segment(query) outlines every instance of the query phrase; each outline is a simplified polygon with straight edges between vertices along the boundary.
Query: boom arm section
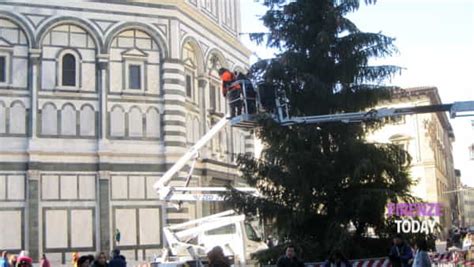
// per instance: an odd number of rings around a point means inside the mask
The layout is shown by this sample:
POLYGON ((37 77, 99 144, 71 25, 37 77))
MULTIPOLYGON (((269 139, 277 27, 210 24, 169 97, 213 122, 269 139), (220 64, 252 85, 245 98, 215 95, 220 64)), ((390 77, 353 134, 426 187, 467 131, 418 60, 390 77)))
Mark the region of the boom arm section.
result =
POLYGON ((191 147, 168 171, 167 170, 164 174, 154 185, 154 189, 158 192, 160 199, 165 199, 170 191, 170 187, 167 186, 169 182, 177 172, 186 165, 187 162, 198 155, 199 150, 211 140, 230 120, 224 116, 220 121, 211 128, 209 132, 208 132, 191 147))
POLYGON ((468 114, 464 114, 467 112, 474 112, 474 101, 465 101, 463 102, 455 102, 451 104, 431 105, 397 108, 388 108, 374 109, 367 112, 359 112, 343 113, 327 115, 310 116, 300 117, 284 117, 280 115, 280 119, 279 123, 284 126, 287 126, 297 124, 307 124, 333 122, 343 122, 347 123, 367 121, 380 119, 388 117, 426 113, 441 112, 449 112, 451 118, 467 116, 474 116, 474 113, 468 114))
MULTIPOLYGON (((242 222, 245 220, 245 215, 236 215, 234 210, 229 210, 223 212, 175 225, 163 227, 163 231, 168 244, 168 248, 172 253, 174 255, 178 255, 183 253, 187 253, 191 256, 198 254, 203 254, 210 249, 209 243, 207 247, 203 244, 192 244, 190 240, 208 231, 214 230, 226 226, 242 222)), ((225 246, 236 249, 236 245, 239 241, 234 239, 237 243, 221 244, 221 246, 227 245, 225 246)), ((167 251, 165 249, 162 261, 165 261, 167 251)), ((244 257, 244 255, 239 255, 240 257, 244 257)))

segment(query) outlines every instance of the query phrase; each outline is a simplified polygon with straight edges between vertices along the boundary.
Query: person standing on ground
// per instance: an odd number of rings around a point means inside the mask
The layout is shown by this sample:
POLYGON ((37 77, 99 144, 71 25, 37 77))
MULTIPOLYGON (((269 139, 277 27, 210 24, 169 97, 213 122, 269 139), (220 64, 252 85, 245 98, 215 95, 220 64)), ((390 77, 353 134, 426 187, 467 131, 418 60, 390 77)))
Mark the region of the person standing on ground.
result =
POLYGON ((73 252, 72 255, 72 261, 71 259, 73 267, 78 267, 79 253, 77 252, 73 252))
POLYGON ((208 252, 207 256, 209 261, 209 267, 230 267, 230 265, 227 259, 224 254, 223 249, 219 246, 217 246, 212 249, 212 250, 208 252))
POLYGON ((16 266, 19 267, 31 267, 33 266, 32 263, 25 260, 19 260, 16 266))
POLYGON ((222 82, 222 95, 227 98, 228 103, 230 112, 231 119, 237 115, 241 115, 242 106, 242 102, 240 98, 241 92, 241 88, 240 84, 236 83, 236 77, 232 72, 225 68, 219 68, 218 73, 222 82))
POLYGON ((297 258, 295 249, 294 245, 291 245, 291 244, 286 247, 285 254, 278 259, 277 263, 277 267, 304 267, 304 263, 297 258))
POLYGON ((22 250, 24 251, 21 251, 17 260, 18 264, 18 265, 23 264, 22 266, 26 266, 28 265, 32 266, 32 263, 33 261, 31 257, 29 257, 29 252, 26 250, 22 250))
POLYGON ((126 267, 126 263, 125 258, 121 255, 120 254, 120 250, 116 249, 115 248, 112 252, 112 258, 110 261, 108 266, 111 267, 126 267))
POLYGON ((7 251, 3 251, 0 259, 0 267, 9 267, 8 258, 8 253, 7 251))
POLYGON ((463 241, 462 250, 469 250, 472 245, 473 245, 472 240, 473 235, 469 233, 467 233, 463 241))
POLYGON ((17 261, 17 257, 16 255, 12 255, 9 257, 9 261, 10 267, 16 267, 17 261))
POLYGON ((459 229, 455 229, 453 232, 452 241, 453 242, 453 246, 457 247, 458 248, 462 248, 462 243, 461 234, 459 229))
POLYGON ((85 255, 80 257, 79 258, 77 262, 78 267, 89 267, 90 265, 90 260, 88 256, 85 255))
POLYGON ((40 267, 51 267, 51 265, 45 254, 43 254, 40 262, 40 267))
POLYGON ((445 251, 448 251, 451 246, 452 248, 452 244, 453 244, 450 237, 448 237, 446 241, 446 246, 445 251))
POLYGON ((393 240, 394 245, 392 247, 389 254, 389 258, 391 263, 393 267, 408 267, 410 266, 409 262, 413 257, 412 251, 410 247, 405 243, 400 235, 396 235, 393 240))
POLYGON ((416 242, 415 247, 415 255, 413 261, 412 267, 431 267, 431 262, 427 252, 428 248, 427 243, 425 239, 421 239, 416 242))
POLYGON ((323 267, 351 267, 352 265, 345 257, 342 253, 341 251, 337 250, 332 253, 331 254, 328 260, 324 263, 323 267))
POLYGON ((272 248, 275 246, 272 235, 269 235, 267 238, 266 243, 267 247, 271 249, 272 248))
POLYGON ((95 260, 92 266, 93 267, 108 267, 107 258, 105 253, 103 252, 99 252, 96 256, 95 260))

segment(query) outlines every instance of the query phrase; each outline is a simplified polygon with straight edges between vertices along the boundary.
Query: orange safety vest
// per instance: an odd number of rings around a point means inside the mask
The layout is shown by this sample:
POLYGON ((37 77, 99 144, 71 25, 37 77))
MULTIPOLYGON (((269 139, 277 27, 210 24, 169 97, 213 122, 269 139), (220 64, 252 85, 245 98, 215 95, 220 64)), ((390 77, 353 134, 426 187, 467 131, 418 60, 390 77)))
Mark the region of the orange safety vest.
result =
POLYGON ((233 90, 240 90, 241 88, 239 84, 237 84, 233 85, 233 84, 236 80, 235 76, 232 72, 228 71, 225 71, 220 77, 222 81, 222 93, 224 97, 225 97, 228 91, 233 90))

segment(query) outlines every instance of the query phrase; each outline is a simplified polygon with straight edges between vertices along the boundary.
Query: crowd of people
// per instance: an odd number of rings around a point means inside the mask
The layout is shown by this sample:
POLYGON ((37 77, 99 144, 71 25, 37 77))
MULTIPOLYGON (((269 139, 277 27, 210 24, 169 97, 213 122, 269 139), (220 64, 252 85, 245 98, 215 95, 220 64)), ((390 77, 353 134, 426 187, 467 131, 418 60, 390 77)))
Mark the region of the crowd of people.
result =
POLYGON ((76 267, 126 267, 126 258, 122 255, 121 255, 119 249, 114 249, 111 254, 110 260, 108 260, 106 253, 102 252, 97 253, 96 257, 89 255, 79 256, 76 252, 73 256, 73 266, 76 267))
MULTIPOLYGON (((393 245, 390 250, 388 257, 392 267, 431 267, 431 261, 427 251, 428 251, 427 241, 423 239, 418 240, 413 246, 413 248, 406 242, 403 239, 399 234, 393 238, 393 245)), ((276 266, 279 267, 303 267, 304 265, 302 261, 296 256, 295 246, 291 245, 288 245, 285 250, 285 254, 278 259, 276 266)), ((346 258, 340 250, 334 250, 323 264, 323 267, 352 267, 352 263, 346 258)))
MULTIPOLYGON (((393 244, 389 251, 388 258, 392 267, 431 267, 432 265, 431 259, 428 253, 428 242, 424 239, 419 239, 412 244, 404 240, 401 235, 395 235, 393 239, 393 244)), ((450 260, 454 260, 461 261, 465 260, 470 261, 474 260, 474 233, 467 232, 458 239, 454 237, 455 242, 447 244, 448 255, 450 260)), ((294 246, 291 245, 286 248, 285 254, 277 260, 277 267, 296 267, 303 266, 296 256, 294 246)), ((324 267, 348 267, 352 265, 342 253, 340 250, 334 250, 323 264, 324 267)), ((454 240, 451 235, 451 240, 454 240)), ((451 242, 448 238, 448 242, 451 242)))
POLYGON ((474 233, 470 232, 469 232, 467 228, 457 228, 455 227, 449 231, 449 236, 447 240, 446 249, 447 250, 454 247, 455 248, 459 248, 463 250, 467 250, 472 246, 474 245, 474 233))
MULTIPOLYGON (((120 254, 120 250, 113 250, 109 260, 105 252, 99 252, 96 256, 90 255, 84 255, 80 256, 77 252, 73 253, 71 263, 73 267, 126 267, 126 260, 124 256, 120 254)), ((29 256, 27 251, 22 251, 18 256, 13 254, 10 255, 7 251, 3 251, 0 260, 0 267, 33 267, 33 259, 29 256)), ((52 266, 48 258, 43 254, 40 261, 39 266, 42 267, 50 267, 52 266)))
POLYGON ((406 242, 403 239, 400 235, 394 236, 393 243, 394 243, 389 253, 389 258, 391 263, 393 267, 410 267, 408 266, 417 267, 431 267, 431 262, 430 258, 428 254, 428 245, 426 239, 420 239, 413 244, 413 248, 406 242))
MULTIPOLYGON (((32 266, 33 261, 31 257, 30 258, 27 251, 21 251, 19 255, 16 255, 8 253, 8 251, 3 251, 0 260, 0 267, 28 267, 32 266)), ((50 267, 49 265, 46 266, 50 267)))
MULTIPOLYGON (((388 255, 392 267, 431 267, 431 261, 428 252, 427 240, 420 239, 411 247, 400 235, 396 235, 393 239, 393 244, 388 255)), ((80 256, 77 252, 72 254, 72 267, 126 267, 126 260, 124 256, 120 254, 120 250, 112 250, 110 260, 104 252, 99 252, 95 257, 92 255, 84 255, 80 256)), ((6 251, 3 251, 0 259, 0 267, 31 267, 33 260, 29 256, 27 251, 23 251, 18 255, 10 254, 6 251)), ((303 267, 304 263, 297 256, 295 246, 290 244, 285 247, 285 254, 280 257, 277 262, 277 267, 303 267)), ((207 253, 208 263, 208 267, 231 267, 229 259, 224 254, 223 250, 220 246, 216 246, 207 253)), ((353 266, 348 259, 338 250, 334 250, 322 266, 327 267, 348 267, 353 266)), ((474 234, 467 233, 460 244, 460 246, 471 248, 474 240, 474 234)), ((45 254, 43 254, 40 261, 40 267, 51 267, 51 264, 45 254)))

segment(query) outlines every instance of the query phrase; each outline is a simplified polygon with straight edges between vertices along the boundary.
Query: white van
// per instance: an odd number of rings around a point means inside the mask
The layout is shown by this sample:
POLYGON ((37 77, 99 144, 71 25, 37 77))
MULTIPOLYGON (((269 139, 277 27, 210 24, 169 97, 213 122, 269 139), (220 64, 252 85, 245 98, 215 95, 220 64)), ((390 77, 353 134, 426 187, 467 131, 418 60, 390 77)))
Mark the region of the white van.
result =
POLYGON ((231 210, 190 221, 184 223, 163 228, 163 232, 167 242, 168 247, 165 251, 161 259, 155 260, 163 264, 154 266, 180 266, 179 263, 185 262, 198 259, 205 259, 208 252, 216 246, 222 247, 225 255, 233 259, 235 266, 251 266, 254 262, 251 258, 252 253, 268 248, 262 240, 258 233, 249 221, 246 221, 244 215, 235 215, 234 211, 231 210), (174 263, 178 265, 168 265, 174 263))
POLYGON ((210 251, 214 246, 221 246, 224 250, 224 255, 234 257, 235 264, 244 264, 247 266, 252 263, 251 254, 261 250, 267 249, 267 247, 250 222, 242 221, 243 222, 238 222, 215 229, 204 232, 198 236, 199 243, 205 245, 206 251, 210 251))

